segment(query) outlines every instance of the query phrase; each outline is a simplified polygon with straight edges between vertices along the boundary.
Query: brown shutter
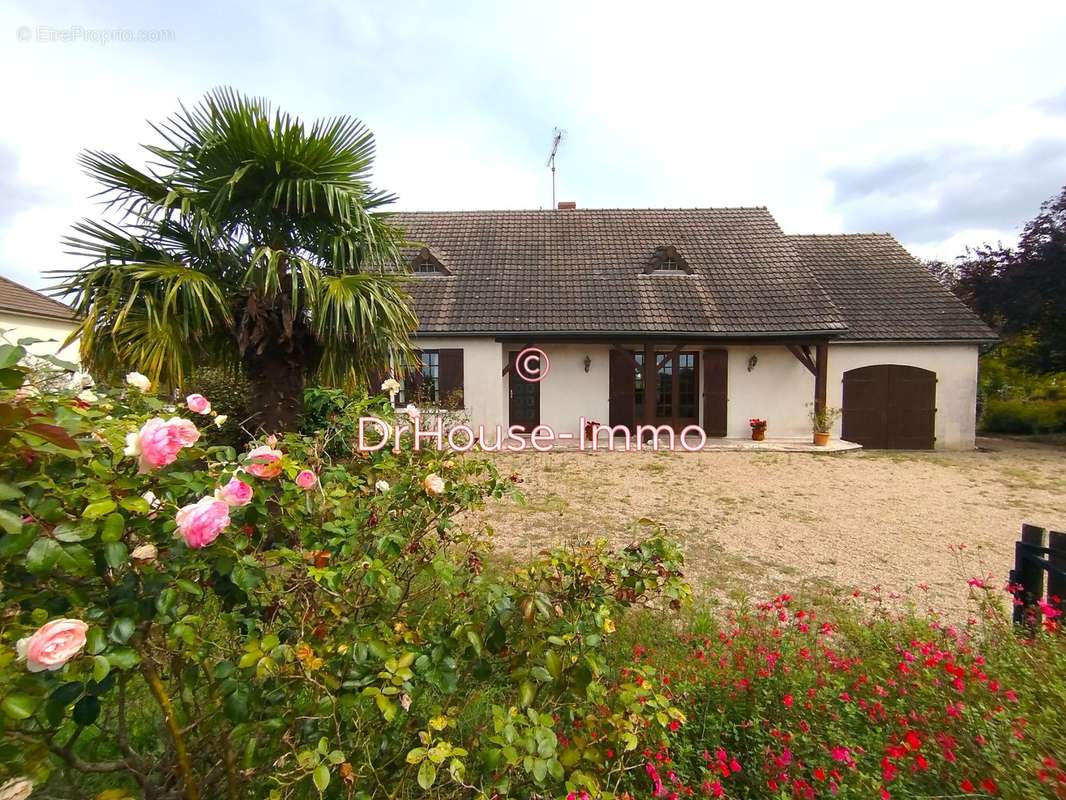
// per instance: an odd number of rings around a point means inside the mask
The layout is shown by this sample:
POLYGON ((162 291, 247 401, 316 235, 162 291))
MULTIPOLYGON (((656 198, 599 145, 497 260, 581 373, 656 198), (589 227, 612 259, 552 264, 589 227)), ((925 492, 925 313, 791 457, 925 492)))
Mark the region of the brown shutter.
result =
POLYGON ((635 361, 632 353, 611 349, 609 357, 609 422, 611 426, 623 425, 632 431, 635 423, 635 361))
POLYGON ((370 396, 381 394, 381 386, 385 379, 386 375, 382 369, 370 369, 367 374, 367 392, 370 396))
POLYGON ((408 365, 404 379, 404 400, 408 403, 413 403, 417 404, 422 402, 421 392, 422 392, 423 379, 421 357, 422 359, 422 350, 415 350, 415 358, 412 364, 408 365))
POLYGON ((709 349, 704 351, 704 420, 703 427, 706 434, 713 437, 725 437, 727 433, 728 391, 727 377, 728 371, 728 351, 724 349, 709 349))
POLYGON ((464 370, 463 351, 460 347, 451 349, 439 349, 438 354, 438 369, 439 401, 442 407, 460 409, 464 406, 464 370))

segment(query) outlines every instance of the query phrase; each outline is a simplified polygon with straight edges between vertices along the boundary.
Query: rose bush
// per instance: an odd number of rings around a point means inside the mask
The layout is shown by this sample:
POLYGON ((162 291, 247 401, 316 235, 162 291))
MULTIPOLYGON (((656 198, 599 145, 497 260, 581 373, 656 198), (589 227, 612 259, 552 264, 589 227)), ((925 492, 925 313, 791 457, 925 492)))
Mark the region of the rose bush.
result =
POLYGON ((491 560, 491 531, 471 526, 464 511, 514 489, 519 476, 504 478, 479 459, 408 448, 360 454, 338 443, 360 415, 393 419, 387 397, 347 399, 307 435, 259 439, 245 454, 212 442, 215 425, 192 409, 167 406, 137 379, 119 390, 87 389, 79 378, 66 392, 23 391, 25 376, 0 354, 0 678, 0 786, 27 795, 31 781, 45 797, 247 798, 510 797, 580 800, 700 796, 746 798, 1066 797, 1059 710, 1066 701, 1066 650, 1050 603, 1044 609, 1047 631, 1012 630, 983 579, 970 582, 983 604, 970 624, 960 626, 828 596, 804 603, 791 597, 692 614, 679 610, 688 597, 677 549, 648 521, 648 539, 616 553, 600 542, 546 552, 508 569, 491 560))
MULTIPOLYGON (((492 532, 460 523, 457 514, 515 486, 480 460, 436 452, 380 451, 334 462, 325 445, 336 431, 259 440, 246 454, 211 442, 212 424, 183 405, 171 408, 134 375, 122 389, 95 388, 93 400, 68 392, 15 395, 23 380, 5 380, 0 413, 0 781, 28 779, 55 795, 174 797, 380 797, 415 793, 559 795, 572 791, 605 792, 639 765, 642 748, 661 737, 684 714, 663 698, 608 669, 608 644, 625 609, 651 603, 678 603, 686 597, 677 551, 653 530, 646 543, 617 554, 599 544, 540 556, 533 564, 503 574, 485 567, 492 532), (556 736, 561 724, 588 726, 588 738, 556 736), (605 768, 606 752, 620 754, 605 768)), ((376 396, 349 405, 350 414, 390 417, 388 399, 376 396)))

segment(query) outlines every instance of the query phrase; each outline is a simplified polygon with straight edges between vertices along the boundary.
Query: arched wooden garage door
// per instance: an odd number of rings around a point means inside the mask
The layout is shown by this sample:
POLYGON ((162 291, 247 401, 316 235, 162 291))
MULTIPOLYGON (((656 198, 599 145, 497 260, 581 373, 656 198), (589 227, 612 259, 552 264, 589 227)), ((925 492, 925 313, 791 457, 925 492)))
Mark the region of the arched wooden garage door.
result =
POLYGON ((847 371, 843 376, 843 397, 842 438, 874 449, 933 449, 935 440, 935 421, 936 373, 915 367, 898 365, 875 365, 847 371))

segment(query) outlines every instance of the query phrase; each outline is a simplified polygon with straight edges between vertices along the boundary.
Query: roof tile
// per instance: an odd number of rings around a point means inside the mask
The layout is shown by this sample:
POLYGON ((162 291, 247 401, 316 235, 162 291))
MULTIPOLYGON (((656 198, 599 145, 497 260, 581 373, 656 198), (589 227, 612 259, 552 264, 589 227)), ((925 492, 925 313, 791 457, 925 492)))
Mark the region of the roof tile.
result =
POLYGON ((534 333, 639 332, 719 336, 808 334, 835 335, 845 331, 844 318, 765 208, 725 208, 712 209, 431 212, 395 213, 390 219, 404 228, 410 240, 430 247, 446 261, 454 275, 411 279, 409 287, 420 322, 419 333, 534 333), (691 275, 644 275, 644 268, 656 247, 674 245, 694 271, 691 275))
POLYGON ((847 322, 848 331, 842 338, 850 340, 992 340, 996 335, 957 298, 945 288, 890 234, 846 234, 788 237, 821 284, 831 296, 847 322))
POLYGON ((73 321, 77 319, 74 311, 62 303, 3 276, 0 276, 0 310, 27 316, 73 321))

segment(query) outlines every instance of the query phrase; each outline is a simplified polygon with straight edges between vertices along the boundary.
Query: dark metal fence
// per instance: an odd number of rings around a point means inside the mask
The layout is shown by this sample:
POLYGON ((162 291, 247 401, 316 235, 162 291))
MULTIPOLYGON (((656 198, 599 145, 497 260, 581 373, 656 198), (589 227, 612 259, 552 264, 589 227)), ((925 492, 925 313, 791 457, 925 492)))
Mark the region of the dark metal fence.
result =
POLYGON ((1026 523, 1022 528, 1021 538, 1015 545, 1015 565, 1009 576, 1016 600, 1013 617, 1014 622, 1039 625, 1043 619, 1039 601, 1048 598, 1044 601, 1054 606, 1060 611, 1066 608, 1066 533, 1046 530, 1026 523), (1045 572, 1047 577, 1045 590, 1045 572))

